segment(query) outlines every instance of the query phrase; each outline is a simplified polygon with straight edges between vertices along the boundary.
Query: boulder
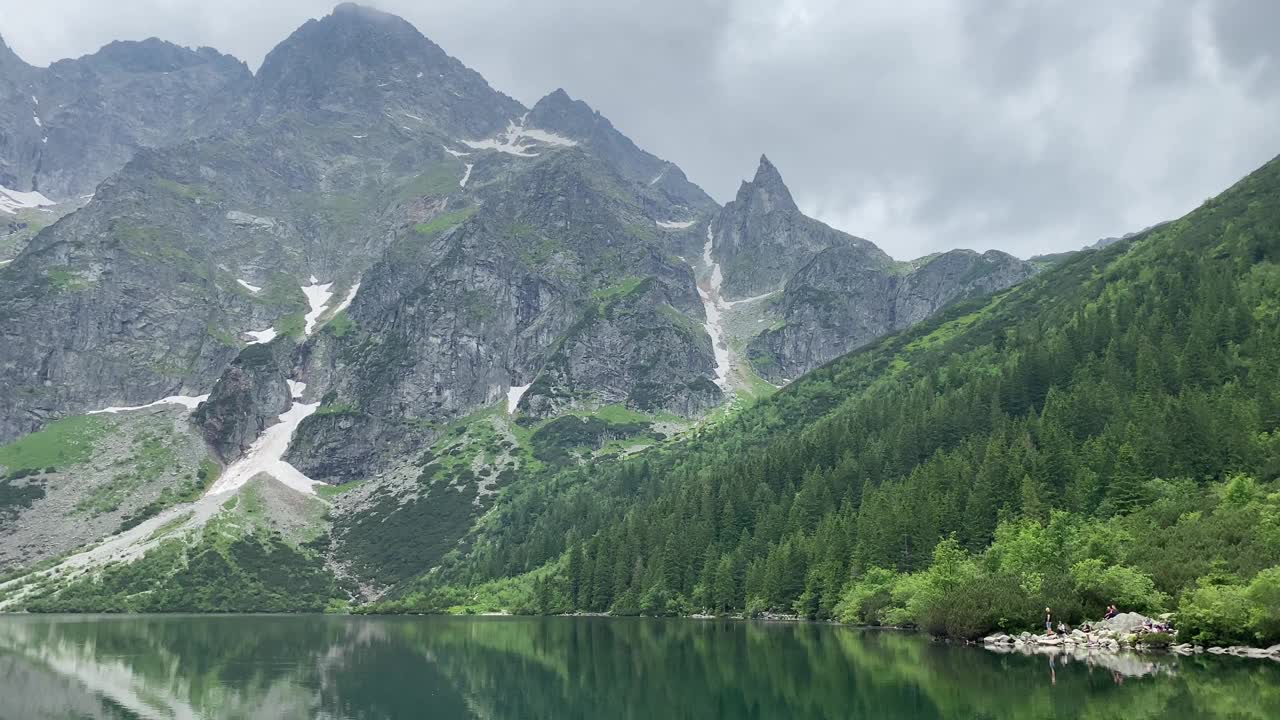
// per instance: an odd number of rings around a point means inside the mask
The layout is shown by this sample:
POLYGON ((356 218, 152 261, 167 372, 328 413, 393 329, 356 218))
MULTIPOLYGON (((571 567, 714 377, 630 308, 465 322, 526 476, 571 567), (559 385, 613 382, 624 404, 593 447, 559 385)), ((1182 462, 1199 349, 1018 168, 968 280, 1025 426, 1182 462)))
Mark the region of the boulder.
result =
POLYGON ((1152 619, 1138 613, 1120 613, 1114 617, 1100 622, 1098 626, 1122 635, 1132 633, 1152 619))

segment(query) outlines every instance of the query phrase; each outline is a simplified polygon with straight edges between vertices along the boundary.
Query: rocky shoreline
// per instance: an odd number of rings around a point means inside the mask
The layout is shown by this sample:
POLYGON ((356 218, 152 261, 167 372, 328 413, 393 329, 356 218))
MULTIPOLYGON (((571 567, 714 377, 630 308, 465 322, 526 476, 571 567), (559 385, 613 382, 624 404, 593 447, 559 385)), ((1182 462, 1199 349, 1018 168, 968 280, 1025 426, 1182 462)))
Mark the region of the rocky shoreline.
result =
POLYGON ((1151 619, 1136 613, 1125 613, 1093 625, 1088 633, 1078 629, 1062 634, 1034 634, 1027 632, 1014 636, 1004 633, 993 634, 983 638, 982 643, 987 649, 998 652, 1022 651, 1027 652, 1062 651, 1110 652, 1135 651, 1141 652, 1164 651, 1186 656, 1206 653, 1211 654, 1280 661, 1280 644, 1265 648, 1241 646, 1206 646, 1189 643, 1175 643, 1177 632, 1152 632, 1145 629, 1151 619))

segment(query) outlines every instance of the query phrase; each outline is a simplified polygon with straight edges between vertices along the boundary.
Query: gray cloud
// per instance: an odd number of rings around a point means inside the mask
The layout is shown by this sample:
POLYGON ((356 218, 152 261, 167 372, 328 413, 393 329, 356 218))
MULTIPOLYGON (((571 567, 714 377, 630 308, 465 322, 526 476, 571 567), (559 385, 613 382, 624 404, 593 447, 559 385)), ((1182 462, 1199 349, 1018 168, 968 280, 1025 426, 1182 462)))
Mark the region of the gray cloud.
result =
MULTIPOLYGON (((509 0, 377 0, 376 6, 402 15, 439 44, 527 105, 558 86, 594 105, 642 146, 679 164, 720 201, 730 198, 763 151, 778 165, 802 208, 835 226, 873 240, 899 258, 957 246, 1004 249, 1022 255, 1066 249, 1181 214, 1280 152, 1280 57, 1272 36, 1280 4, 1245 0, 968 0, 883 3, 840 0, 654 0, 644 3, 554 0, 532 3, 509 0)), ((268 49, 308 18, 327 14, 331 3, 308 0, 136 0, 126 4, 79 0, 0 0, 0 33, 21 56, 37 64, 90 52, 111 39, 156 36, 182 44, 214 46, 257 66, 268 49)))

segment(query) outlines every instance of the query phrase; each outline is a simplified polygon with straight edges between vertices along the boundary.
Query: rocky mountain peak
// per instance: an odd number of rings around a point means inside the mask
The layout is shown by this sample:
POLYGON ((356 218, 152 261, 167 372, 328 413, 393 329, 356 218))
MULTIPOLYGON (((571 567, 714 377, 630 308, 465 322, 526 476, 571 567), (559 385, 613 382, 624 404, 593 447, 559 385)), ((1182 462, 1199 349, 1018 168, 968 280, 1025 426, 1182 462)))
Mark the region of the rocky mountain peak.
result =
POLYGON ((564 89, 557 89, 536 102, 526 119, 526 126, 550 131, 577 141, 605 159, 626 178, 652 190, 652 211, 682 218, 715 208, 715 202, 697 186, 690 182, 679 168, 641 149, 611 123, 609 119, 583 101, 572 98, 564 89))
POLYGON ((405 113, 443 134, 482 137, 505 128, 508 122, 525 111, 518 102, 492 89, 484 78, 448 54, 401 17, 363 6, 344 2, 323 18, 306 22, 267 55, 256 78, 254 105, 261 116, 318 111, 369 117, 405 113))
POLYGON ((754 178, 749 182, 743 182, 737 196, 737 202, 763 213, 778 211, 799 211, 780 173, 766 155, 762 154, 754 178))
MULTIPOLYGON (((130 73, 169 73, 204 64, 225 62, 234 65, 244 65, 239 61, 210 48, 194 50, 152 37, 139 41, 113 41, 82 60, 95 67, 104 69, 108 68, 130 73)), ((74 62, 63 60, 54 66, 74 62)), ((243 71, 246 78, 249 74, 246 67, 243 71)))
POLYGON ((599 131, 610 132, 615 130, 610 121, 583 101, 573 99, 564 89, 558 89, 539 100, 532 109, 528 120, 532 125, 569 133, 581 137, 587 137, 599 131))

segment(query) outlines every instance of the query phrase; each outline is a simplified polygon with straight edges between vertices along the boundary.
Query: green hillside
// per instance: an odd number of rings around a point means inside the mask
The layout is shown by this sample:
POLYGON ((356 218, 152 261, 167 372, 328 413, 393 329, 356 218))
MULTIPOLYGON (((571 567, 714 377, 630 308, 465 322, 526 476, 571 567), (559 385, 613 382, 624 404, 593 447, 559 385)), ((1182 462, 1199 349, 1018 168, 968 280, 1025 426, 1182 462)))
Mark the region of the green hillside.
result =
POLYGON ((480 527, 469 554, 377 607, 393 611, 491 604, 538 612, 581 610, 621 613, 774 612, 875 623, 917 624, 935 632, 973 637, 993 628, 1031 627, 1048 604, 1069 624, 1099 613, 1109 601, 1137 611, 1182 610, 1182 625, 1206 640, 1275 641, 1280 635, 1280 207, 1280 161, 1273 161, 1187 216, 1104 250, 1079 253, 1007 293, 961 307, 823 367, 742 413, 694 437, 623 460, 608 460, 512 485, 480 527))

